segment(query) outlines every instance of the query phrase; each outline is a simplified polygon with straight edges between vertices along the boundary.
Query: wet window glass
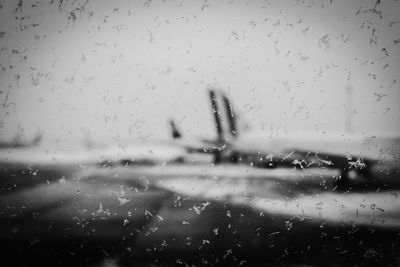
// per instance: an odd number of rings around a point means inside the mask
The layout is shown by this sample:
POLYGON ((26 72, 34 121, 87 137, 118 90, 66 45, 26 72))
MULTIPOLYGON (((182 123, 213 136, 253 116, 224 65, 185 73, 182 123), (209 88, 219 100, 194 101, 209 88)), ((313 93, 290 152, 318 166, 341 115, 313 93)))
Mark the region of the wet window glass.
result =
POLYGON ((266 265, 287 266, 398 265, 400 261, 399 235, 400 231, 400 105, 400 3, 396 0, 380 1, 271 1, 193 1, 18 0, 10 1, 0 0, 0 253, 4 265, 29 266, 57 265, 68 266, 262 266, 266 265))

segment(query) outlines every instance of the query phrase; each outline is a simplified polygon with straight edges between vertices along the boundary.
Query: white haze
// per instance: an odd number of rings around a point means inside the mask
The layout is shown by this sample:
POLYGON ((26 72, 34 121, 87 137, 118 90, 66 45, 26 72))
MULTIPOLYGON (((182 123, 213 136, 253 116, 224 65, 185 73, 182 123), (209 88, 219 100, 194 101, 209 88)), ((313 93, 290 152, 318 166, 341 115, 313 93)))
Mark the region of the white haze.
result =
POLYGON ((180 1, 104 1, 53 1, 24 1, 20 9, 16 1, 1 1, 0 18, 0 65, 1 139, 11 139, 22 128, 27 140, 38 131, 44 132, 47 141, 92 139, 92 141, 161 138, 168 138, 167 118, 175 118, 185 135, 214 136, 214 130, 206 91, 207 85, 216 85, 226 89, 236 107, 256 130, 286 132, 303 131, 320 132, 345 132, 345 87, 350 84, 354 89, 352 119, 354 132, 395 132, 400 130, 399 108, 400 44, 400 6, 399 1, 385 1, 379 4, 374 1, 180 1))

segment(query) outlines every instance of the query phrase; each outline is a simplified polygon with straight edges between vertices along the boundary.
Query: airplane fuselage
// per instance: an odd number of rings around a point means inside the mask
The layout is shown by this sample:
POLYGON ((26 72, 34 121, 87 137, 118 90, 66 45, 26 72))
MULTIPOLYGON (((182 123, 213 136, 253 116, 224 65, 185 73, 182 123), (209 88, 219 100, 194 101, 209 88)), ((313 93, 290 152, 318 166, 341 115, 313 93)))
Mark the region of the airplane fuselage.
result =
POLYGON ((288 135, 272 136, 269 134, 261 132, 247 132, 235 139, 230 141, 231 153, 237 154, 239 161, 256 166, 270 168, 268 167, 290 166, 298 168, 319 167, 334 168, 338 169, 342 172, 342 176, 353 170, 362 175, 368 175, 372 168, 378 165, 390 166, 390 168, 400 169, 399 159, 400 151, 400 136, 396 134, 390 135, 371 135, 367 137, 366 135, 330 134, 300 133, 288 135))

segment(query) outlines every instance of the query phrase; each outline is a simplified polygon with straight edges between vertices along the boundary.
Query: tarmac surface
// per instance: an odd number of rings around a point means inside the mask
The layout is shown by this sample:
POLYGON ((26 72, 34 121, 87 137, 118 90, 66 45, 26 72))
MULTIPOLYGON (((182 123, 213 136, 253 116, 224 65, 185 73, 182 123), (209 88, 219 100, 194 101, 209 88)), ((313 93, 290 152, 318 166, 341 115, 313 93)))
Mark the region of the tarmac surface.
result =
POLYGON ((341 189, 336 186, 337 172, 320 168, 303 170, 283 169, 266 170, 237 165, 211 166, 207 164, 199 165, 120 166, 112 167, 78 166, 74 165, 26 166, 9 164, 0 168, 0 234, 1 256, 4 266, 148 266, 266 266, 353 266, 400 265, 400 190, 396 187, 379 186, 375 188, 356 187, 341 189))

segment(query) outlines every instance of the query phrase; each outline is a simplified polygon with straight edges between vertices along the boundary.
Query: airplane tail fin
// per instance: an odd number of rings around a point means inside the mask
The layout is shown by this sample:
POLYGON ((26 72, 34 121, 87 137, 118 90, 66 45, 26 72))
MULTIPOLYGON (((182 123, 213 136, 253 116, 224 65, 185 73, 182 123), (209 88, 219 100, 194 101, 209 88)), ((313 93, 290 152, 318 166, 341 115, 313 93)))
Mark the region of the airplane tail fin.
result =
POLYGON ((247 123, 239 119, 238 115, 235 111, 231 102, 227 95, 222 91, 210 88, 210 95, 211 107, 215 122, 218 137, 217 141, 220 143, 219 147, 224 149, 218 149, 214 151, 215 157, 214 162, 216 163, 220 162, 223 158, 228 159, 232 162, 238 162, 239 156, 237 152, 232 150, 231 143, 233 139, 237 138, 240 132, 244 131, 249 128, 247 123))
POLYGON ((232 105, 228 97, 224 94, 222 94, 222 98, 224 105, 226 114, 225 115, 227 119, 228 129, 229 134, 234 138, 237 137, 238 133, 237 124, 237 118, 232 105))
POLYGON ((209 88, 209 95, 211 107, 211 111, 214 117, 217 134, 217 146, 213 149, 214 159, 214 163, 220 163, 222 160, 222 152, 224 145, 225 141, 222 122, 219 106, 220 103, 218 102, 216 93, 213 88, 209 88))
POLYGON ((182 135, 180 131, 178 129, 176 125, 174 120, 170 118, 169 123, 171 131, 171 135, 173 139, 178 139, 182 137, 182 135))
POLYGON ((225 93, 218 91, 214 89, 210 89, 210 97, 212 113, 215 120, 215 124, 217 131, 219 141, 220 140, 226 142, 237 137, 238 135, 238 117, 234 110, 233 106, 231 102, 225 93))
POLYGON ((32 141, 31 145, 38 145, 42 139, 43 135, 42 133, 38 133, 32 141))
POLYGON ((217 98, 216 91, 215 93, 214 89, 210 88, 209 91, 209 95, 211 106, 211 111, 213 115, 215 122, 216 129, 217 133, 217 137, 218 141, 224 141, 224 135, 222 121, 222 117, 219 106, 220 104, 217 98))

